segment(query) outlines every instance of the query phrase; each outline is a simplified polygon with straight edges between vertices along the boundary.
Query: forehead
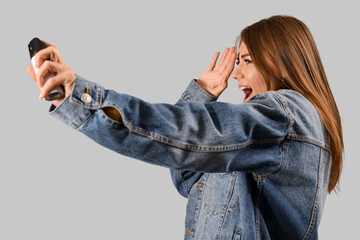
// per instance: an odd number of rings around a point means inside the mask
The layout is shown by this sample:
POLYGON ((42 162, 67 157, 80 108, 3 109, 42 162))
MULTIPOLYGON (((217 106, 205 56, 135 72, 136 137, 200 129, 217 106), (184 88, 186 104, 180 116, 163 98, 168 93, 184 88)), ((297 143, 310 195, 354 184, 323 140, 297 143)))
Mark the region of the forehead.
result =
POLYGON ((244 44, 246 43, 241 42, 239 47, 238 54, 238 55, 242 55, 247 54, 249 53, 246 45, 244 44))

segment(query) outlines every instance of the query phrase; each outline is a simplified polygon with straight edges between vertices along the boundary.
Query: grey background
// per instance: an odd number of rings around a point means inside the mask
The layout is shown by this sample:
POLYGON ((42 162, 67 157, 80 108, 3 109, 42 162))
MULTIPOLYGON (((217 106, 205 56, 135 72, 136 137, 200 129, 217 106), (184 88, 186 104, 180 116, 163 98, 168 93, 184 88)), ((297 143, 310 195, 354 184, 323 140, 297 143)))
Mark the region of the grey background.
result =
MULTIPOLYGON (((191 79, 199 76, 206 68, 214 53, 234 44, 234 40, 244 27, 263 18, 276 14, 288 14, 299 18, 307 24, 315 37, 328 77, 342 116, 346 151, 343 175, 341 180, 342 192, 328 196, 320 230, 320 239, 355 239, 358 231, 359 199, 358 178, 359 160, 356 153, 358 126, 358 79, 359 35, 358 24, 360 20, 355 1, 151 1, 13 1, 0 4, 1 46, 1 90, 0 99, 2 105, 0 131, 1 135, 0 164, 0 240, 38 239, 183 239, 183 234, 186 199, 178 195, 170 179, 168 170, 121 156, 101 147, 81 134, 62 124, 48 115, 48 103, 37 99, 39 91, 26 72, 26 66, 30 63, 26 45, 35 35, 58 46, 63 57, 76 73, 109 88, 140 97, 151 102, 175 103, 191 79)), ((243 97, 234 80, 230 78, 229 87, 220 100, 235 103, 241 102, 243 97)))

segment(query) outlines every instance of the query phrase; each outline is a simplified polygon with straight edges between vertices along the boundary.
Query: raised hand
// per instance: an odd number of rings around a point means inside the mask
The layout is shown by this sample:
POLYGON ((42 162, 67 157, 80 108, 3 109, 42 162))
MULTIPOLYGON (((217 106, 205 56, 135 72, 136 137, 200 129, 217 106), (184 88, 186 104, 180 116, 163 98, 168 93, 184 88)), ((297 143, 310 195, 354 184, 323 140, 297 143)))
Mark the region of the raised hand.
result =
MULTIPOLYGON (((69 95, 72 89, 73 84, 76 78, 76 77, 73 71, 65 62, 60 55, 57 47, 48 42, 44 41, 48 47, 38 52, 35 56, 36 61, 35 64, 36 68, 40 68, 39 69, 36 75, 33 68, 31 65, 27 66, 28 73, 31 77, 36 83, 39 88, 41 88, 40 99, 44 98, 48 94, 50 90, 59 85, 63 85, 65 92, 65 97, 69 95), (55 76, 50 78, 45 82, 45 75, 50 72, 55 74, 55 76)), ((51 101, 55 106, 59 105, 63 99, 51 101)))
POLYGON ((212 59, 211 63, 203 74, 199 77, 197 81, 198 85, 210 94, 216 97, 219 97, 223 91, 227 88, 228 84, 228 79, 230 75, 234 68, 234 65, 236 60, 236 56, 235 47, 230 48, 226 48, 223 53, 218 64, 216 65, 220 52, 217 52, 212 59))

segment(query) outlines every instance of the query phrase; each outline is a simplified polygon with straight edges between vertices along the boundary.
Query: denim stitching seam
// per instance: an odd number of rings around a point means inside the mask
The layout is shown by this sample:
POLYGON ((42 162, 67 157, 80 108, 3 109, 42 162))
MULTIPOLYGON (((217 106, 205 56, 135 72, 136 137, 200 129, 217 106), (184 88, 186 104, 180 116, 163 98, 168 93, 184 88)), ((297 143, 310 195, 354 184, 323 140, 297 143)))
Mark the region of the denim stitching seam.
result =
POLYGON ((274 172, 267 174, 260 175, 256 175, 256 177, 261 177, 263 179, 268 177, 273 176, 282 172, 283 169, 285 168, 287 148, 288 148, 288 141, 284 141, 283 144, 282 151, 281 156, 282 154, 282 158, 279 166, 274 172))
POLYGON ((256 231, 257 239, 260 240, 260 210, 259 208, 260 204, 260 200, 262 192, 263 182, 263 177, 261 176, 257 176, 258 180, 257 182, 258 182, 256 199, 255 208, 255 215, 256 227, 256 231))
POLYGON ((292 131, 292 128, 294 123, 294 119, 289 110, 287 105, 286 101, 284 101, 282 97, 281 96, 281 95, 274 93, 275 99, 276 99, 281 103, 283 107, 285 112, 289 119, 289 124, 288 129, 289 135, 292 131))
POLYGON ((323 157, 322 154, 323 154, 321 150, 320 152, 320 158, 318 166, 317 185, 316 194, 313 208, 310 221, 309 226, 307 230, 303 239, 304 240, 308 239, 314 228, 315 222, 317 215, 318 204, 320 185, 320 170, 323 157))
POLYGON ((94 116, 94 112, 90 114, 83 120, 83 121, 73 127, 73 129, 77 129, 78 128, 84 124, 86 122, 93 116, 94 116))
POLYGON ((187 197, 189 196, 187 185, 187 181, 183 178, 181 170, 178 170, 178 175, 177 173, 179 181, 181 182, 184 188, 184 191, 187 197))
POLYGON ((329 152, 330 152, 330 148, 329 146, 318 141, 314 139, 306 137, 293 134, 290 134, 286 137, 289 139, 293 140, 300 141, 312 144, 324 149, 325 150, 329 152))
POLYGON ((143 136, 151 138, 159 142, 175 147, 186 150, 204 152, 225 152, 237 150, 241 149, 254 144, 268 144, 280 142, 284 140, 284 137, 271 139, 259 139, 251 140, 243 143, 221 146, 213 146, 197 145, 186 143, 182 143, 178 141, 169 138, 153 132, 149 132, 141 128, 136 127, 124 122, 124 124, 130 131, 143 136))
POLYGON ((229 205, 230 205, 231 196, 233 195, 234 188, 237 177, 237 173, 235 172, 233 172, 231 178, 229 189, 226 199, 225 203, 225 207, 224 207, 222 216, 221 217, 219 226, 216 236, 217 234, 217 238, 219 238, 221 233, 222 227, 225 217, 227 210, 231 209, 229 205))

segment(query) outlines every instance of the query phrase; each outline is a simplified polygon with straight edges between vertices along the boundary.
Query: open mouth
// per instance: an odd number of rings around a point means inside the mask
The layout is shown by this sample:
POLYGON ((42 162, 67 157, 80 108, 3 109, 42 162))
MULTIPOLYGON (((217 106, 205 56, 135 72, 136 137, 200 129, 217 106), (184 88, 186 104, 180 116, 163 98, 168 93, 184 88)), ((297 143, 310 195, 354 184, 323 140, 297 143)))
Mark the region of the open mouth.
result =
POLYGON ((251 88, 247 86, 241 86, 240 89, 244 92, 245 96, 244 100, 242 101, 244 102, 248 102, 246 101, 250 100, 252 92, 253 92, 252 88, 251 88))

